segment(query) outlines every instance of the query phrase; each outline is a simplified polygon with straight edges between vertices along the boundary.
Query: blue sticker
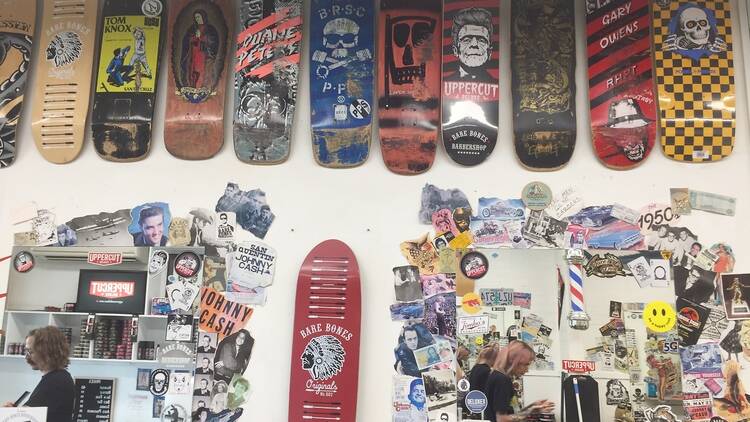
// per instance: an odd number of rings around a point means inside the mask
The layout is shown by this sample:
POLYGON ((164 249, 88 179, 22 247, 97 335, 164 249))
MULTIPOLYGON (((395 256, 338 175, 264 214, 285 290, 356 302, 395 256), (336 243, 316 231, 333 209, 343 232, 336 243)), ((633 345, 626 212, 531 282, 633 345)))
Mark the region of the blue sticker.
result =
POLYGON ((487 408, 488 402, 486 395, 482 391, 476 390, 472 390, 466 395, 465 399, 465 403, 466 407, 471 413, 476 414, 480 414, 487 408))
POLYGON ((131 210, 132 221, 128 228, 129 233, 133 236, 134 246, 166 246, 167 240, 167 233, 171 220, 171 215, 168 204, 161 202, 154 202, 137 206, 131 210))

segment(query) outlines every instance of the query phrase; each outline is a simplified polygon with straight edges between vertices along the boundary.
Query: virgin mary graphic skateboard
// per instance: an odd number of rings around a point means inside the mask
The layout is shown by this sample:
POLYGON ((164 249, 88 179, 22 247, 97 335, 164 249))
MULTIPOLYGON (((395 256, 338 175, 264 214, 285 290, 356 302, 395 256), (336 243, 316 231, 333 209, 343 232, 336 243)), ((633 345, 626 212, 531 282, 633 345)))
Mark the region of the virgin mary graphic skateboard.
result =
POLYGON ((32 134, 38 149, 43 157, 50 162, 61 164, 73 161, 79 154, 83 145, 86 127, 86 117, 88 113, 98 7, 97 0, 82 0, 74 2, 67 0, 53 0, 44 2, 37 56, 36 81, 33 88, 34 95, 32 111, 32 134))
POLYGON ((386 166, 393 172, 406 175, 423 173, 429 169, 434 161, 440 118, 439 114, 441 42, 441 0, 380 0, 379 22, 378 63, 382 63, 382 71, 378 72, 379 118, 379 132, 382 155, 386 166))
POLYGON ((151 123, 153 116, 161 47, 163 40, 165 10, 161 0, 107 0, 104 5, 101 26, 102 35, 99 45, 99 62, 97 70, 92 119, 92 135, 96 151, 102 158, 112 161, 135 161, 145 158, 149 151, 151 140, 151 123))
POLYGON ((326 240, 315 247, 306 257, 301 267, 297 284, 296 302, 292 352, 288 420, 296 422, 307 420, 356 421, 359 358, 361 297, 359 269, 354 254, 346 244, 337 240, 326 240))
POLYGON ((616 0, 598 7, 596 2, 587 2, 587 22, 589 94, 593 145, 596 155, 605 166, 615 169, 630 169, 642 163, 650 153, 655 143, 656 131, 656 105, 654 97, 650 41, 650 16, 648 0, 616 0))
POLYGON ((313 133, 313 155, 320 165, 333 168, 350 167, 362 164, 368 157, 370 148, 373 93, 374 8, 373 0, 312 0, 310 24, 310 44, 311 122, 313 133))
POLYGON ((29 73, 36 12, 36 3, 22 0, 1 0, 0 5, 0 21, 4 23, 3 28, 0 32, 0 168, 10 166, 15 159, 16 143, 16 131, 21 113, 27 78, 29 73))
POLYGON ((292 126, 295 112, 302 31, 302 0, 242 0, 240 4, 237 44, 235 72, 233 137, 236 156, 242 161, 253 164, 276 164, 286 160, 290 152, 292 126))
POLYGON ((735 97, 730 0, 698 1, 673 0, 652 2, 654 34, 654 62, 659 100, 661 139, 662 148, 667 156, 677 161, 700 162, 719 161, 733 151, 735 128, 735 97))
POLYGON ((442 63, 443 67, 442 118, 442 139, 448 156, 459 164, 470 166, 482 163, 492 152, 497 141, 498 132, 499 70, 499 3, 491 0, 475 1, 459 0, 445 0, 443 14, 443 46, 442 63))
POLYGON ((548 171, 560 168, 569 162, 574 150, 576 135, 575 102, 575 46, 574 9, 572 0, 513 0, 511 6, 511 58, 514 136, 516 155, 523 166, 531 170, 548 171))
POLYGON ((223 119, 227 56, 229 36, 232 32, 226 18, 232 11, 230 0, 171 0, 168 9, 170 32, 168 86, 164 134, 165 146, 170 153, 178 158, 195 160, 211 158, 220 150, 223 144, 223 119))

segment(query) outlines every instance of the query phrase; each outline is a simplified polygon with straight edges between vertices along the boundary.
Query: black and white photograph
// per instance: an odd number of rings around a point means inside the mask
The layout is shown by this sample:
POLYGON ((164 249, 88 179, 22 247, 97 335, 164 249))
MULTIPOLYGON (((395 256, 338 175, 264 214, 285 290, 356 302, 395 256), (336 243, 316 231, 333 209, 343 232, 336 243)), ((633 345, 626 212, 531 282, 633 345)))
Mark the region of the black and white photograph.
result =
POLYGON ((727 317, 730 320, 739 320, 750 319, 750 274, 722 274, 720 281, 720 289, 727 317))
POLYGON ((77 244, 77 236, 74 230, 66 224, 62 224, 57 226, 57 242, 56 246, 72 246, 77 244))
POLYGON ((198 342, 197 353, 203 353, 214 354, 216 350, 217 333, 200 332, 198 338, 198 342))
POLYGON ((192 421, 196 422, 207 421, 209 409, 210 409, 211 401, 210 396, 206 397, 202 396, 194 396, 192 400, 192 421), (200 415, 204 413, 204 416, 200 415))
POLYGON ((241 191, 239 185, 229 182, 226 187, 224 194, 218 199, 215 209, 216 213, 227 212, 234 212, 236 215, 236 222, 243 229, 250 232, 258 238, 263 239, 274 220, 275 216, 268 205, 265 192, 259 189, 255 189, 248 191, 241 191))
POLYGON ((652 225, 652 230, 646 236, 646 247, 650 250, 667 251, 671 252, 671 264, 675 266, 679 265, 684 267, 688 267, 692 266, 692 262, 698 255, 702 249, 702 245, 698 241, 698 237, 689 228, 685 227, 670 226, 669 224, 652 225))
POLYGON ((563 247, 564 243, 564 237, 567 226, 566 222, 554 219, 548 215, 543 211, 532 210, 529 213, 522 231, 524 238, 540 246, 559 248, 563 247))
POLYGON ((213 375, 213 364, 214 354, 202 353, 198 353, 196 356, 196 367, 195 371, 196 375, 213 375))
POLYGON ((226 263, 224 258, 217 256, 204 256, 203 263, 203 282, 204 286, 210 287, 219 292, 226 292, 226 263))
POLYGON ((128 227, 131 223, 130 209, 122 209, 115 212, 106 212, 73 218, 64 224, 75 232, 76 238, 76 246, 94 246, 125 245, 132 244, 132 237, 128 231, 128 227))
POLYGON ((167 318, 166 333, 165 340, 169 341, 188 342, 192 341, 193 333, 193 315, 182 315, 170 314, 167 318))
POLYGON ((194 381, 194 385, 193 396, 211 396, 211 393, 213 385, 213 381, 211 377, 207 375, 196 375, 194 381))
POLYGON ((675 293, 677 297, 680 297, 698 304, 703 304, 709 302, 713 302, 712 298, 716 289, 716 272, 705 270, 695 265, 689 270, 681 266, 673 267, 673 275, 675 286, 675 293))
POLYGON ((398 345, 394 351, 395 359, 394 368, 398 374, 419 377, 421 372, 418 366, 415 355, 415 351, 435 343, 435 339, 426 326, 421 323, 408 323, 404 325, 398 338, 398 345))
POLYGON ((430 184, 425 184, 421 193, 421 207, 419 213, 419 220, 420 224, 432 224, 432 214, 440 209, 448 209, 452 211, 457 208, 466 208, 471 209, 468 199, 464 193, 458 189, 442 189, 430 184))
POLYGON ((228 383, 224 381, 215 381, 212 388, 211 397, 211 405, 210 410, 214 413, 218 413, 226 409, 227 409, 228 391, 228 383))
POLYGON ((414 266, 401 266, 393 268, 395 289, 396 297, 396 301, 401 302, 410 302, 423 299, 423 294, 418 267, 414 266))
POLYGON ((167 297, 170 303, 170 306, 175 310, 181 310, 188 311, 192 306, 199 292, 199 287, 187 282, 177 281, 167 285, 166 289, 167 291, 167 297))
POLYGON ((216 213, 215 224, 216 236, 219 241, 233 241, 235 237, 236 217, 235 212, 220 212, 216 213))
POLYGON ((221 340, 216 351, 214 361, 214 377, 215 381, 223 381, 227 383, 231 382, 233 375, 237 373, 243 374, 248 364, 252 351, 254 340, 246 329, 242 329, 228 336, 221 340))
POLYGON ((149 262, 148 271, 149 269, 149 274, 154 275, 159 273, 165 269, 169 260, 169 256, 167 251, 163 250, 156 249, 152 251, 152 253, 149 262))
POLYGON ((427 398, 427 403, 429 419, 435 421, 456 421, 456 410, 457 394, 454 374, 452 369, 440 369, 438 370, 431 370, 422 374, 427 398), (444 415, 448 415, 447 419, 444 415))

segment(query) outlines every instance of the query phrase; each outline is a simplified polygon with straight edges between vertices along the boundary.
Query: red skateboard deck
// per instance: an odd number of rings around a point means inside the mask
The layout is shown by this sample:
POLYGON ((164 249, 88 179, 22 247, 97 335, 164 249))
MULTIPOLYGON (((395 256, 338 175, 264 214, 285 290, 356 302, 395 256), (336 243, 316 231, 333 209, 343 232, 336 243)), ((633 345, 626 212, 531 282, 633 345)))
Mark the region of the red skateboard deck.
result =
POLYGON ((380 0, 378 61, 385 68, 378 72, 379 120, 381 149, 385 165, 392 171, 399 174, 419 174, 428 170, 434 160, 440 120, 440 96, 442 24, 441 0, 380 0))
POLYGON ((172 0, 169 4, 169 71, 164 136, 165 146, 170 153, 178 158, 195 160, 211 158, 222 148, 224 135, 223 118, 229 34, 233 32, 231 22, 226 18, 232 14, 232 2, 228 0, 172 0))
POLYGON ((615 169, 628 169, 639 165, 650 153, 655 143, 656 131, 656 107, 653 84, 650 37, 650 17, 648 0, 617 0, 597 7, 596 2, 587 3, 587 21, 589 93, 593 144, 597 157, 605 166, 615 169))
POLYGON ((359 270, 355 256, 347 245, 337 240, 327 240, 314 247, 304 261, 298 277, 291 368, 288 422, 298 422, 308 420, 345 421, 354 422, 356 418, 359 360, 361 299, 359 270))

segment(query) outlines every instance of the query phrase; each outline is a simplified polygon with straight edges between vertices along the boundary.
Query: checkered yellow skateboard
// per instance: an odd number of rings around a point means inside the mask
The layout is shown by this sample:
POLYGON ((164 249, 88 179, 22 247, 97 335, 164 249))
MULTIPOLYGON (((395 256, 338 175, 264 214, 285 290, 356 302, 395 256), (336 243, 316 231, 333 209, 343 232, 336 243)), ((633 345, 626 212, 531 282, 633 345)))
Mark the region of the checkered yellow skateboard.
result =
POLYGON ((706 0, 702 1, 672 0, 656 0, 652 2, 655 67, 660 113, 661 143, 666 156, 679 161, 698 162, 718 161, 729 155, 733 149, 735 130, 735 103, 730 0, 706 0))

